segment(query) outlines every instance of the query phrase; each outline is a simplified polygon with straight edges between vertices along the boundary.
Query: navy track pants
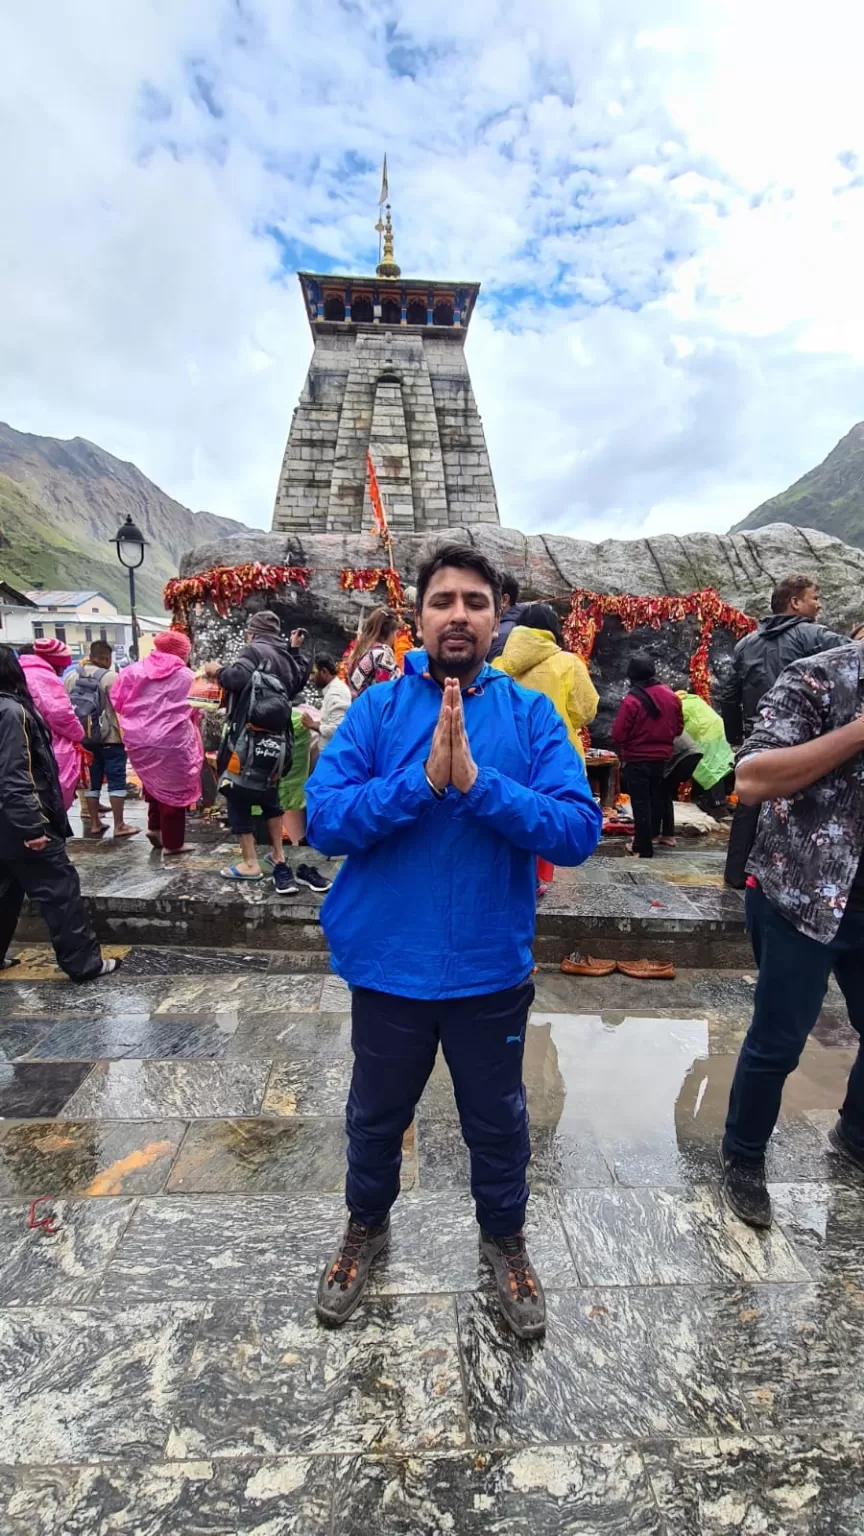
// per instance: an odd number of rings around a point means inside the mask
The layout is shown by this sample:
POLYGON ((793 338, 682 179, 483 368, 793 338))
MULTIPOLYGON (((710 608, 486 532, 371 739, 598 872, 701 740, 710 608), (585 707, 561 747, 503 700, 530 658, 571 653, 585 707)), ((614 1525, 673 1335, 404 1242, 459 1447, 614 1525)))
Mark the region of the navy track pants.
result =
POLYGON ((347 1106, 348 1162, 346 1201, 352 1218, 366 1225, 381 1225, 398 1195, 403 1135, 408 1128, 435 1061, 439 1040, 451 1074, 463 1133, 471 1158, 471 1185, 479 1224, 492 1234, 502 1236, 522 1231, 528 1194, 526 1170, 530 1155, 527 1107, 522 1075, 525 1031, 535 989, 531 981, 495 994, 426 1002, 358 988, 352 992, 353 1077, 347 1106))

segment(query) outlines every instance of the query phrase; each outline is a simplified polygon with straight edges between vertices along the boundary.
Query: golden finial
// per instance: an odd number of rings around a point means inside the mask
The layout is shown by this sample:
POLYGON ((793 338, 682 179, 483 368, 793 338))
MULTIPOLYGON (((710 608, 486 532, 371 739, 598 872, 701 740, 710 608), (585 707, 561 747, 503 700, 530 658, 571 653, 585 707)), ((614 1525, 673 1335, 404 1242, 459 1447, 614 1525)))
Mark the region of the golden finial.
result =
MULTIPOLYGON (((377 269, 377 276, 384 278, 398 278, 401 274, 401 269, 396 262, 394 256, 394 244, 390 205, 388 204, 386 210, 386 219, 383 226, 383 258, 379 263, 377 269)), ((379 216, 379 227, 381 222, 379 216)))

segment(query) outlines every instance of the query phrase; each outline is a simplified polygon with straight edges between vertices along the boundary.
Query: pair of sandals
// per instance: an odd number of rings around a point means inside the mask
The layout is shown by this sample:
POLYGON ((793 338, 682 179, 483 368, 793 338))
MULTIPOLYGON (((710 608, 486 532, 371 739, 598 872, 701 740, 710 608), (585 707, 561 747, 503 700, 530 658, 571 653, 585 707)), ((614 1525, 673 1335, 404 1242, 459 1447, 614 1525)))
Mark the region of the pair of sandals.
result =
POLYGON ((618 972, 636 979, 674 979, 676 974, 673 963, 669 961, 642 959, 631 961, 617 961, 582 955, 577 951, 563 959, 560 965, 561 971, 567 975, 593 977, 604 977, 618 972))

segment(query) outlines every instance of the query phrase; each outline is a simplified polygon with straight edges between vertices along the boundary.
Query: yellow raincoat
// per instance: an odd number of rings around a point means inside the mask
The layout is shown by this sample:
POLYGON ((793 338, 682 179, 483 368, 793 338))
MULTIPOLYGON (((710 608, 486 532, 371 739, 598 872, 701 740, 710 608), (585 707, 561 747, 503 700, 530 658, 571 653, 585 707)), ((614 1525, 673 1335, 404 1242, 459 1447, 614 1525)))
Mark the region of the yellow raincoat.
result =
POLYGON ((570 739, 584 761, 584 751, 580 730, 595 718, 599 700, 585 663, 578 657, 559 648, 549 631, 516 625, 511 631, 501 656, 493 661, 492 665, 504 671, 517 682, 528 689, 541 692, 549 698, 566 725, 570 739))

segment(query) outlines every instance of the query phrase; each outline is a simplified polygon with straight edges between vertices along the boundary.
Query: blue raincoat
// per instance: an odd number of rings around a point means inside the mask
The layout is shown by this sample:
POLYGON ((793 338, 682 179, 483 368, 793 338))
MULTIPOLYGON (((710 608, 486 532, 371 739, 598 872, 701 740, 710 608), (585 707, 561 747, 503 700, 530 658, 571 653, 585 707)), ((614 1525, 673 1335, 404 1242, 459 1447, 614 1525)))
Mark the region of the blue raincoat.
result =
POLYGON ((524 689, 488 664, 462 696, 467 734, 479 774, 467 796, 450 787, 443 801, 434 796, 423 771, 441 705, 441 689, 428 673, 419 672, 370 688, 354 702, 307 784, 307 835, 311 845, 329 856, 348 855, 321 910, 335 970, 351 985, 423 1000, 486 994, 516 986, 532 973, 537 856, 562 866, 580 865, 594 851, 601 835, 602 815, 592 796, 582 764, 555 709, 544 695, 524 689))

